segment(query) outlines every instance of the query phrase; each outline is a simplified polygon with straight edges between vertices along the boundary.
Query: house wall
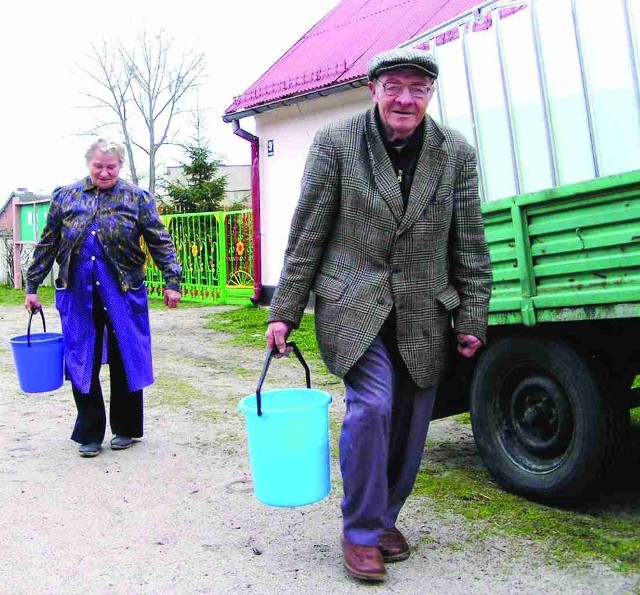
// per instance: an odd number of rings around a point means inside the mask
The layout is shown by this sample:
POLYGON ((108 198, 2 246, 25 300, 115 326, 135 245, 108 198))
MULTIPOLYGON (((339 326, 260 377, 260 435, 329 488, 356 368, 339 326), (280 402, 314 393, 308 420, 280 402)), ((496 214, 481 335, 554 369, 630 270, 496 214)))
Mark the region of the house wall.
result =
POLYGON ((221 165, 220 172, 227 177, 227 185, 225 195, 225 199, 223 204, 227 205, 239 202, 244 202, 249 208, 251 197, 251 165, 221 165))
POLYGON ((9 202, 4 210, 0 214, 0 230, 11 230, 13 226, 13 217, 12 204, 13 203, 9 202))
POLYGON ((308 150, 317 130, 327 122, 346 117, 367 109, 372 105, 367 86, 262 113, 256 116, 256 133, 260 140, 260 172, 262 251, 262 278, 268 298, 280 276, 291 220, 299 195, 301 180, 308 150), (274 152, 270 156, 270 146, 274 152))
MULTIPOLYGON (((45 225, 51 197, 28 192, 26 189, 20 189, 16 192, 12 193, 0 212, 0 285, 12 284, 18 288, 22 286, 24 273, 28 266, 36 242, 39 238, 45 225), (14 279, 10 276, 11 269, 15 268, 14 257, 14 235, 17 235, 17 242, 20 247, 20 266, 14 279), (14 212, 17 207, 17 229, 14 231, 14 212)), ((52 285, 54 276, 57 272, 57 265, 53 266, 52 273, 44 280, 43 285, 52 285)))

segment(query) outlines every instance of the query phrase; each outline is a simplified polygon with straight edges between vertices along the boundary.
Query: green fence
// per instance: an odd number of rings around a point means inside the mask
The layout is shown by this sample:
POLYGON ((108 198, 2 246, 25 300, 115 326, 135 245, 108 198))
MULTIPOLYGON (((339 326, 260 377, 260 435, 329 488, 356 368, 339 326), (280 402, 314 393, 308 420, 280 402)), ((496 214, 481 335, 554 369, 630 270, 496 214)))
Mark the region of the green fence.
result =
MULTIPOLYGON (((227 212, 223 211, 204 213, 164 215, 162 218, 175 244, 179 261, 183 269, 182 299, 187 301, 217 304, 230 304, 246 302, 253 293, 253 224, 250 210, 227 212)), ((162 275, 148 255, 147 260, 147 284, 150 297, 162 297, 164 284, 162 275)))

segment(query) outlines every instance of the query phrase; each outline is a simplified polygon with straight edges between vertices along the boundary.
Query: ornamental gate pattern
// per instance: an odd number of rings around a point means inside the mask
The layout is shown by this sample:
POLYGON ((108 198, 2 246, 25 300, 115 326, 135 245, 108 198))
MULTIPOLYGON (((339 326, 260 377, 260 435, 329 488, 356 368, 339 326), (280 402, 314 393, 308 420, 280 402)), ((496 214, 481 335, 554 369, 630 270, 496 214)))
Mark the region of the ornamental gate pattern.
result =
MULTIPOLYGON (((228 212, 222 211, 203 213, 163 215, 162 219, 170 234, 176 247, 178 259, 183 269, 183 280, 182 284, 183 300, 187 301, 217 304, 229 304, 245 302, 253 293, 253 224, 250 210, 228 212)), ((162 275, 145 248, 147 255, 146 269, 148 293, 150 297, 162 298, 164 282, 162 275)))

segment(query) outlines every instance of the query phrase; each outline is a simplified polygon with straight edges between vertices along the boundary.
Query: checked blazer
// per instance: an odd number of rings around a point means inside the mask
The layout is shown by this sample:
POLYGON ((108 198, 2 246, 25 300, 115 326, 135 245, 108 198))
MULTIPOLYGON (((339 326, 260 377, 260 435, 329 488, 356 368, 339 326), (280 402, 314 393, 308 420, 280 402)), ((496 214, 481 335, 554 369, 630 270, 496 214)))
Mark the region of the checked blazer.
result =
POLYGON ((405 212, 400 187, 376 124, 374 107, 366 112, 327 125, 317 132, 309 152, 301 184, 301 195, 293 217, 281 277, 271 303, 269 321, 284 321, 297 328, 312 289, 315 294, 316 333, 323 358, 330 371, 342 378, 367 349, 395 306, 398 348, 414 381, 424 389, 437 383, 446 368, 451 332, 473 334, 485 342, 491 279, 491 270, 478 194, 475 151, 458 132, 438 124, 425 115, 424 139, 405 212))

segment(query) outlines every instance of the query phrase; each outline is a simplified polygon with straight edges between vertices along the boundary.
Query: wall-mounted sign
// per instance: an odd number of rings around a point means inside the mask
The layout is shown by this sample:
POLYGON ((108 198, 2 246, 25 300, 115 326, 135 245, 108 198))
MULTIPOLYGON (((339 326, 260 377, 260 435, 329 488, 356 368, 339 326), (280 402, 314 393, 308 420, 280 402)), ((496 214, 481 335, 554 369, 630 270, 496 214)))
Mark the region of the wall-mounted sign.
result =
POLYGON ((269 139, 268 141, 267 139, 267 156, 273 156, 274 154, 274 141, 273 139, 269 139))

